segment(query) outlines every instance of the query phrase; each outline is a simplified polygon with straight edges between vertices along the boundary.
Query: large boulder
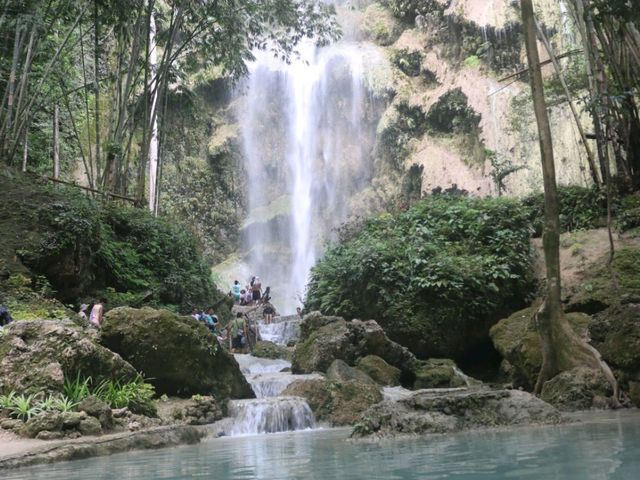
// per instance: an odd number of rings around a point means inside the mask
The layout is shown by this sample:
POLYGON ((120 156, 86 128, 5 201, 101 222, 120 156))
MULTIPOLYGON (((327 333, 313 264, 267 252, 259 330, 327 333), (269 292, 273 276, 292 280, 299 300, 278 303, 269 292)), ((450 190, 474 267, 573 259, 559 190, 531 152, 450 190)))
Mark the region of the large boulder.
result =
POLYGON ((75 379, 78 375, 91 376, 94 381, 99 382, 106 379, 124 381, 134 378, 137 374, 134 367, 117 354, 96 342, 92 331, 88 332, 68 321, 35 320, 15 322, 6 327, 0 337, 0 391, 11 391, 31 393, 47 392, 62 392, 65 378, 75 379))
MULTIPOLYGON (((503 370, 508 376, 515 387, 521 387, 531 390, 535 385, 542 362, 542 356, 540 340, 533 321, 533 316, 535 312, 535 307, 530 307, 513 314, 509 317, 500 321, 490 329, 490 335, 496 349, 506 361, 503 365, 503 370)), ((587 315, 582 313, 568 313, 567 319, 574 330, 581 336, 585 336, 591 318, 587 315)))
POLYGON ((365 373, 380 385, 385 386, 396 386, 400 385, 400 381, 401 373, 400 369, 388 364, 384 359, 375 355, 368 355, 358 360, 355 367, 365 373))
POLYGON ((155 386, 158 393, 187 397, 196 394, 213 395, 219 398, 251 398, 255 395, 241 372, 236 360, 219 345, 216 339, 202 323, 188 316, 180 316, 166 310, 157 310, 148 308, 138 309, 123 307, 112 310, 105 315, 101 333, 101 343, 110 349, 119 353, 141 372, 155 386))
POLYGON ((541 393, 541 398, 561 410, 571 411, 595 408, 603 408, 608 406, 608 400, 613 394, 611 386, 601 370, 596 370, 584 367, 578 367, 559 374, 544 384, 541 393))
POLYGON ((451 391, 445 392, 419 391, 397 402, 387 401, 374 405, 363 413, 353 432, 354 437, 409 435, 433 433, 445 433, 472 429, 531 424, 552 424, 559 423, 562 417, 554 407, 526 392, 511 390, 487 391, 451 391))
POLYGON ((389 364, 401 370, 406 377, 411 377, 409 383, 413 382, 413 371, 416 365, 415 356, 406 348, 390 340, 378 323, 372 320, 367 321, 353 320, 348 322, 339 317, 326 317, 313 313, 305 317, 301 327, 302 335, 294 353, 292 361, 292 372, 297 373, 311 373, 315 371, 326 372, 333 361, 339 359, 351 365, 355 364, 358 359, 371 355, 375 355, 381 358, 389 364))
POLYGON ((309 380, 298 380, 289 385, 281 395, 286 396, 295 396, 305 398, 315 415, 317 420, 327 422, 334 426, 353 425, 366 409, 382 400, 382 394, 377 386, 356 381, 337 382, 326 379, 313 379, 309 380))
POLYGON ((365 373, 360 370, 350 366, 341 360, 334 360, 327 371, 327 378, 332 381, 341 382, 354 381, 372 385, 378 385, 375 381, 365 373))
POLYGON ((430 359, 419 363, 420 367, 416 371, 416 379, 413 386, 414 389, 451 388, 463 387, 467 385, 467 380, 457 368, 455 362, 449 359, 430 359))

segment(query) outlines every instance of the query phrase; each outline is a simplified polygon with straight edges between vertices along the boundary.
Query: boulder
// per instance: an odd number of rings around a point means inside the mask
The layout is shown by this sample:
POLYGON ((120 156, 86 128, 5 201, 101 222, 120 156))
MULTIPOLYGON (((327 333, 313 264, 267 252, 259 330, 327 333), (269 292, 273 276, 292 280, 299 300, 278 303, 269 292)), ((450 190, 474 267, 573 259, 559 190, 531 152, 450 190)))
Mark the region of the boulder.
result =
POLYGON ((378 385, 375 381, 365 373, 357 369, 350 366, 341 360, 334 360, 327 371, 327 379, 337 382, 343 382, 354 381, 372 385, 378 385))
POLYGON ((416 389, 447 388, 452 388, 463 387, 467 385, 467 381, 459 372, 454 361, 449 359, 430 359, 420 363, 420 367, 416 371, 416 378, 413 388, 416 389))
POLYGON ((281 346, 269 341, 258 341, 255 345, 251 353, 254 357, 273 359, 281 359, 290 360, 291 356, 291 352, 285 347, 281 346))
POLYGON ((4 329, 4 333, 0 338, 0 391, 13 391, 30 393, 51 392, 62 392, 65 378, 75 378, 79 375, 89 375, 97 382, 107 379, 120 381, 134 378, 137 373, 134 368, 117 354, 98 344, 90 333, 68 321, 33 320, 14 322, 4 329))
POLYGON ((313 379, 311 380, 298 380, 289 385, 281 395, 286 396, 295 396, 305 398, 318 421, 325 421, 335 426, 352 425, 368 407, 383 400, 378 386, 355 381, 337 382, 325 379, 313 379))
POLYGON ((98 435, 102 434, 102 429, 100 421, 96 418, 90 416, 80 421, 78 428, 79 432, 83 435, 98 435))
POLYGON ((113 414, 110 405, 93 395, 91 395, 80 402, 76 409, 79 411, 84 411, 86 414, 99 420, 101 427, 105 429, 109 429, 113 427, 113 414))
POLYGON ((446 433, 473 429, 532 424, 555 424, 563 421, 560 413, 552 406, 528 393, 514 390, 484 391, 448 391, 447 392, 419 391, 397 402, 387 401, 374 405, 365 411, 353 430, 353 437, 377 436, 382 437, 388 436, 436 433, 446 433))
POLYGON ((610 366, 624 372, 628 375, 640 374, 640 304, 624 304, 611 307, 595 315, 589 325, 589 331, 591 342, 610 366))
MULTIPOLYGON (((522 387, 529 390, 533 390, 542 362, 542 355, 539 337, 532 320, 535 307, 530 307, 513 314, 509 317, 500 321, 490 329, 490 336, 496 349, 507 362, 503 364, 508 367, 508 371, 503 371, 509 378, 515 387, 522 387)), ((591 319, 588 315, 581 313, 568 313, 567 318, 574 331, 584 337, 591 319)))
POLYGON ((108 348, 120 354, 147 378, 155 387, 158 393, 186 397, 196 394, 213 395, 219 398, 253 398, 254 394, 242 373, 234 357, 223 349, 205 325, 189 316, 180 316, 166 310, 157 310, 149 308, 137 309, 122 307, 110 311, 105 315, 101 331, 101 343, 108 348))
POLYGON ((356 368, 365 373, 377 383, 383 386, 396 386, 400 385, 400 379, 401 373, 400 369, 390 365, 380 357, 376 355, 368 355, 357 360, 356 364, 356 368))
POLYGON ((297 373, 311 373, 315 371, 326 372, 333 361, 339 359, 351 365, 355 364, 358 359, 370 355, 375 355, 381 358, 391 365, 401 370, 404 376, 412 376, 416 363, 416 358, 409 350, 390 340, 378 323, 372 320, 367 321, 353 320, 348 322, 338 317, 323 317, 315 312, 304 317, 301 329, 303 333, 294 353, 292 361, 292 372, 297 373))
POLYGON ((607 399, 613 395, 612 389, 602 371, 583 367, 578 367, 559 374, 544 384, 540 398, 560 409, 567 411, 584 410, 594 408, 608 407, 607 399))
POLYGON ((194 396, 178 413, 177 418, 181 419, 186 423, 190 425, 203 425, 213 423, 223 418, 223 413, 215 398, 210 396, 194 396))

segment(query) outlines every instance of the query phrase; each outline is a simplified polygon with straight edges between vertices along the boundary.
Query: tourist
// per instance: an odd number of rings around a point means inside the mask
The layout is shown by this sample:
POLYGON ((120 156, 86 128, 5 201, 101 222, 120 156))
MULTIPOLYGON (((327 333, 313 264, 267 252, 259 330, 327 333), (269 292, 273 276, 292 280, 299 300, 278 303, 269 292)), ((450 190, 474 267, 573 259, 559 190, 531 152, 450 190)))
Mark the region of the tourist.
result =
POLYGON ((200 321, 204 323, 207 328, 211 330, 211 329, 213 325, 213 321, 212 317, 207 313, 209 312, 202 312, 200 316, 200 321))
POLYGON ((297 307, 296 310, 296 312, 299 318, 302 318, 302 311, 301 307, 297 307))
POLYGON ((97 328, 100 328, 103 319, 104 309, 104 305, 107 301, 103 298, 93 305, 90 313, 89 320, 90 324, 97 328))
POLYGON ((264 304, 269 303, 271 299, 270 292, 270 286, 267 286, 262 296, 261 302, 264 304))
POLYGON ((9 312, 8 308, 4 305, 0 305, 0 327, 4 327, 10 324, 13 320, 9 312))
POLYGON ((227 328, 230 332, 231 340, 231 353, 244 353, 243 339, 247 332, 246 328, 246 324, 243 313, 238 312, 235 319, 231 321, 227 328))
POLYGON ((81 304, 79 308, 78 315, 81 321, 85 322, 87 321, 87 317, 86 312, 88 309, 89 305, 87 304, 81 304))
POLYGON ((265 324, 267 325, 271 324, 273 319, 273 316, 275 313, 274 307, 269 304, 267 304, 267 305, 263 310, 263 315, 265 320, 265 324))
POLYGON ((207 326, 211 332, 215 334, 217 329, 218 319, 214 312, 213 307, 210 307, 207 311, 206 318, 206 322, 207 326))
POLYGON ((252 285, 252 300, 257 303, 260 299, 262 294, 262 288, 261 282, 259 277, 255 277, 254 281, 252 285))
POLYGON ((244 306, 247 304, 246 299, 246 290, 244 289, 241 290, 240 301, 240 306, 244 306))
POLYGON ((201 320, 200 315, 197 308, 194 307, 192 310, 191 315, 194 319, 199 321, 201 320))
POLYGON ((236 304, 239 304, 241 299, 241 288, 240 284, 238 280, 235 280, 232 289, 233 297, 234 295, 234 300, 236 304))
POLYGON ((253 300, 252 291, 249 285, 248 284, 246 288, 245 299, 245 305, 247 306, 251 306, 253 300))

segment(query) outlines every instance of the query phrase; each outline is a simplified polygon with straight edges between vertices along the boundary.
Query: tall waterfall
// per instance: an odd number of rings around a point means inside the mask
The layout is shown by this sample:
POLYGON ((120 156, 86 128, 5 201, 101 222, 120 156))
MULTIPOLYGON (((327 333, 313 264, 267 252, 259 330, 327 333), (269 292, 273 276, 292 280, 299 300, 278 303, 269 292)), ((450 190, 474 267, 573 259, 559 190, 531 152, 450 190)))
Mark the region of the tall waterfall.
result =
POLYGON ((324 243, 352 211, 352 197, 369 185, 372 170, 371 159, 375 136, 376 115, 372 114, 374 100, 368 93, 364 72, 364 57, 371 54, 363 45, 344 42, 319 50, 311 44, 301 45, 300 57, 287 64, 266 54, 259 54, 256 61, 250 65, 250 76, 241 90, 242 96, 237 104, 245 161, 249 214, 243 229, 243 249, 246 253, 245 262, 251 273, 262 277, 263 286, 270 285, 274 293, 273 298, 279 310, 290 314, 303 296, 310 270, 321 252, 324 243))

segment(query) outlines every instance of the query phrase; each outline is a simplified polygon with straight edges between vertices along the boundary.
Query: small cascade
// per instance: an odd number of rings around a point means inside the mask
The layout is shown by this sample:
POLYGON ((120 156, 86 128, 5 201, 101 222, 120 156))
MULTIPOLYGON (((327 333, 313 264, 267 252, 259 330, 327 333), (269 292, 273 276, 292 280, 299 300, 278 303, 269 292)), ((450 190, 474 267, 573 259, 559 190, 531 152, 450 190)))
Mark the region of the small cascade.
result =
POLYGON ((314 415, 306 401, 298 397, 277 397, 251 400, 240 400, 230 401, 228 405, 229 414, 235 419, 225 432, 226 435, 243 435, 272 433, 311 429, 315 428, 316 424, 314 415))
POLYGON ((284 317, 276 318, 274 322, 268 325, 260 325, 260 335, 263 340, 272 342, 279 345, 286 346, 289 344, 298 340, 300 336, 300 319, 297 315, 284 317))
POLYGON ((400 386, 395 387, 383 387, 382 392, 384 401, 397 402, 403 400, 407 398, 415 392, 400 386))

